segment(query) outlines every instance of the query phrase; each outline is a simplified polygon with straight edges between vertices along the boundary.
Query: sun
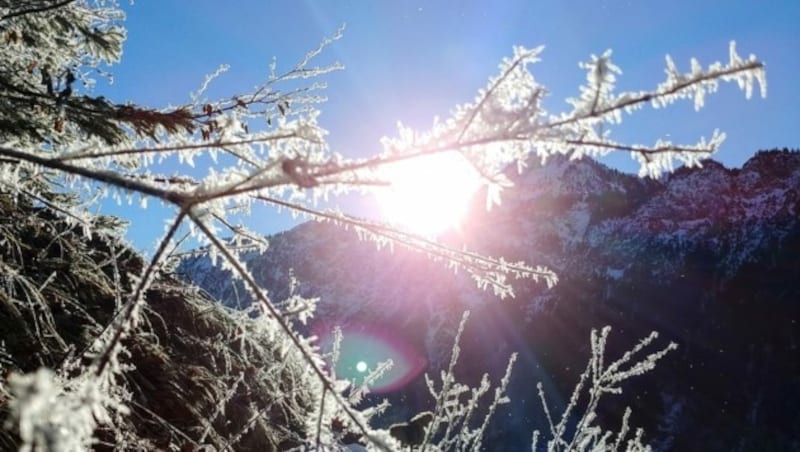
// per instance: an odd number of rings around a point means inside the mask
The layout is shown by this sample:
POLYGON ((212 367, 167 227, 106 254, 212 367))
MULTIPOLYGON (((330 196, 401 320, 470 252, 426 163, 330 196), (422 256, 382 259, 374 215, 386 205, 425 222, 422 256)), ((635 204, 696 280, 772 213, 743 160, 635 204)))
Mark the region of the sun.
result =
POLYGON ((433 235, 460 224, 466 213, 471 198, 481 185, 480 176, 471 164, 459 153, 451 151, 417 158, 386 166, 382 171, 382 176, 390 183, 389 187, 377 189, 375 194, 384 218, 390 223, 400 225, 414 232, 425 235, 433 235))

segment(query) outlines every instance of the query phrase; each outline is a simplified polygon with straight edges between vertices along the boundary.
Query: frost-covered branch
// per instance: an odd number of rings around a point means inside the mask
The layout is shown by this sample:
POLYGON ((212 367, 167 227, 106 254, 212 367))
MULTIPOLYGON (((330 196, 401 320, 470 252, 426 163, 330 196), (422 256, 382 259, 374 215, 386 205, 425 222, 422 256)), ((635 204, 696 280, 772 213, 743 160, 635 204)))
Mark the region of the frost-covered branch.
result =
POLYGON ((575 159, 585 155, 598 156, 613 150, 627 151, 640 161, 641 174, 656 177, 664 171, 673 168, 676 159, 690 166, 696 165, 716 151, 724 136, 718 133, 708 142, 702 141, 696 146, 676 146, 660 141, 654 146, 619 143, 610 140, 606 126, 599 132, 599 125, 613 126, 620 123, 625 113, 630 114, 650 103, 657 108, 667 106, 680 99, 693 99, 696 110, 701 108, 706 94, 715 92, 720 82, 736 82, 749 99, 755 82, 759 84, 762 96, 766 94, 765 66, 752 55, 745 60, 736 53, 735 44, 731 43, 728 64, 715 63, 704 69, 693 59, 691 72, 683 74, 678 71, 671 59, 667 57, 667 80, 653 90, 615 93, 616 76, 622 71, 610 61, 610 51, 581 65, 587 72, 587 84, 581 87, 581 96, 569 99, 573 110, 555 115, 548 114, 539 103, 544 89, 528 70, 528 65, 537 61, 541 48, 530 50, 516 47, 514 57, 503 62, 499 76, 490 80, 488 88, 480 93, 474 103, 457 107, 449 119, 435 123, 429 132, 419 133, 401 127, 398 138, 384 140, 384 154, 368 160, 354 163, 349 169, 355 170, 373 165, 382 165, 426 154, 458 150, 471 160, 484 176, 498 174, 510 163, 524 164, 531 153, 543 159, 555 154, 565 154, 575 159))
POLYGON ((108 366, 114 364, 121 342, 137 324, 140 319, 140 313, 145 298, 145 294, 152 284, 157 276, 164 259, 170 252, 169 248, 176 233, 186 215, 186 212, 180 212, 175 218, 164 236, 159 242, 159 246, 148 265, 139 279, 132 295, 113 320, 110 339, 98 338, 102 343, 96 344, 101 351, 93 363, 95 375, 102 376, 108 366))
POLYGON ((444 262, 456 272, 463 267, 474 277, 479 286, 491 286, 499 297, 513 296, 513 286, 505 281, 505 276, 511 276, 515 279, 530 278, 537 282, 542 280, 551 288, 559 280, 555 273, 542 266, 532 267, 523 262, 510 263, 505 260, 462 249, 455 249, 418 235, 398 229, 383 223, 354 217, 335 211, 325 211, 274 198, 258 197, 265 202, 301 213, 319 221, 325 221, 352 229, 363 238, 373 241, 380 247, 391 247, 400 246, 427 254, 431 259, 444 262))
MULTIPOLYGON (((599 332, 592 330, 590 338, 591 354, 586 370, 582 373, 558 424, 554 424, 545 397, 542 384, 538 382, 537 389, 549 425, 551 438, 547 444, 547 452, 597 451, 617 451, 626 439, 629 427, 630 408, 625 411, 620 429, 616 432, 606 431, 596 425, 598 407, 603 397, 608 394, 622 394, 620 384, 632 377, 641 375, 655 368, 659 360, 678 347, 672 342, 665 347, 642 358, 636 355, 652 345, 659 335, 655 331, 640 341, 636 346, 610 365, 605 366, 605 350, 610 327, 605 327, 599 332), (573 427, 569 425, 576 417, 573 412, 578 410, 581 398, 589 396, 573 427)), ((634 437, 627 440, 627 451, 651 450, 643 442, 643 431, 639 428, 634 437)), ((536 450, 536 444, 539 436, 537 431, 534 436, 532 450, 536 450)))
POLYGON ((422 430, 416 442, 405 442, 409 446, 421 446, 421 451, 480 450, 486 430, 498 406, 510 402, 507 393, 511 373, 516 359, 516 353, 510 356, 504 375, 496 387, 492 398, 477 424, 473 423, 478 405, 484 402, 483 397, 491 388, 488 375, 484 374, 478 387, 472 388, 456 380, 455 370, 460 354, 460 340, 470 312, 464 312, 456 332, 449 365, 446 370, 441 371, 439 389, 436 384, 426 373, 425 380, 429 391, 435 400, 433 411, 429 413, 424 423, 419 426, 422 430))
POLYGON ((32 2, 28 0, 24 2, 19 2, 28 8, 14 10, 13 8, 9 8, 11 11, 0 17, 0 21, 7 20, 29 14, 36 14, 61 8, 75 2, 77 0, 61 0, 49 2, 32 2))

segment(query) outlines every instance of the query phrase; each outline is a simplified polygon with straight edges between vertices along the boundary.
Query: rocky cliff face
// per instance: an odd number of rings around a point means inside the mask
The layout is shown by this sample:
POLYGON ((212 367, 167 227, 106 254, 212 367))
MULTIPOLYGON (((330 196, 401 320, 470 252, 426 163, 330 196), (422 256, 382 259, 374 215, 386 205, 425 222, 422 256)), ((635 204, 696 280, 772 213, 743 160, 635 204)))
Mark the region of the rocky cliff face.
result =
MULTIPOLYGON (((377 323, 425 356, 431 371, 449 354, 454 324, 466 308, 474 312, 464 338, 461 373, 468 379, 501 371, 510 352, 517 351, 521 356, 512 385, 512 405, 501 415, 491 438, 493 450, 520 450, 530 436, 518 433, 543 424, 535 392, 536 381, 543 381, 556 402, 568 396, 588 357, 588 337, 591 327, 613 326, 610 354, 626 349, 653 329, 681 347, 655 371, 632 384, 600 414, 621 413, 625 406, 633 407, 635 425, 645 427, 652 442, 663 450, 800 450, 800 354, 800 153, 793 151, 759 152, 740 169, 728 169, 713 161, 698 169, 681 169, 660 181, 644 180, 609 169, 593 161, 554 161, 513 176, 515 187, 504 194, 502 205, 487 215, 477 203, 468 225, 441 240, 492 255, 549 266, 559 274, 560 284, 551 290, 531 282, 518 287, 516 300, 498 300, 474 287, 471 281, 415 253, 376 251, 374 244, 362 242, 352 233, 327 224, 308 223, 271 238, 267 254, 246 256, 249 267, 277 300, 287 293, 290 271, 300 280, 303 294, 321 296, 318 318, 340 324, 377 323)), ((243 292, 203 257, 184 260, 179 271, 227 305, 248 304, 243 292)), ((423 386, 416 379, 403 389, 389 394, 402 407, 424 405, 423 386)))

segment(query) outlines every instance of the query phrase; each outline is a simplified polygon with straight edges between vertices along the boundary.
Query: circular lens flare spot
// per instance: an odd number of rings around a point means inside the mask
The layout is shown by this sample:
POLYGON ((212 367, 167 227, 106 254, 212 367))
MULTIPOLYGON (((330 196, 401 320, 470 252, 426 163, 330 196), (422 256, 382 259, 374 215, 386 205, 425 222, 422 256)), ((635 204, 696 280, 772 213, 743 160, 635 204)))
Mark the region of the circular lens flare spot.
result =
MULTIPOLYGON (((393 365, 370 385, 371 392, 379 393, 392 391, 403 387, 420 374, 428 364, 422 353, 401 336, 385 326, 377 326, 372 324, 352 323, 342 327, 342 337, 339 347, 339 355, 336 363, 328 363, 337 378, 350 381, 359 386, 369 374, 371 369, 376 369, 382 363, 388 360, 392 361, 393 365)), ((322 352, 327 354, 332 350, 334 339, 334 324, 326 322, 319 322, 312 326, 312 333, 319 338, 319 345, 322 352)))
POLYGON ((389 187, 377 189, 375 195, 383 215, 388 222, 402 225, 420 234, 432 235, 448 228, 458 226, 466 213, 472 196, 479 189, 481 181, 479 174, 469 162, 459 153, 451 151, 416 158, 388 165, 381 170, 381 177, 390 183, 389 187))

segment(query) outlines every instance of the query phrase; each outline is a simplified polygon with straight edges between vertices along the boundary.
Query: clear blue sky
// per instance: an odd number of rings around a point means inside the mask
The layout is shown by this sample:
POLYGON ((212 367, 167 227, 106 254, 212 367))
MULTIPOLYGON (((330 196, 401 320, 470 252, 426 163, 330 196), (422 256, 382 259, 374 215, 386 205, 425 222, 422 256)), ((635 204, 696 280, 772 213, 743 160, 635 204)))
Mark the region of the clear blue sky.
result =
MULTIPOLYGON (((800 147, 800 1, 621 0, 407 1, 343 0, 336 1, 194 0, 139 1, 132 6, 124 2, 129 33, 122 62, 113 68, 115 84, 100 89, 116 102, 129 101, 156 107, 186 103, 205 75, 224 62, 232 69, 215 83, 212 93, 222 96, 243 92, 265 79, 271 57, 277 56, 279 68, 290 66, 341 24, 346 24, 345 37, 331 47, 323 59, 344 63, 346 70, 327 76, 329 102, 322 106, 321 124, 329 130, 332 149, 354 157, 379 152, 379 137, 394 134, 397 120, 424 130, 436 115, 446 116, 452 106, 472 99, 514 45, 546 45, 543 61, 533 68, 536 76, 551 91, 546 107, 559 112, 585 78, 577 63, 610 48, 623 73, 618 85, 622 89, 648 89, 664 79, 664 55, 669 53, 686 70, 690 56, 704 63, 727 59, 728 41, 736 40, 741 55, 755 54, 767 64, 768 98, 747 100, 735 86, 722 86, 721 92, 707 99, 705 108, 696 114, 690 103, 631 117, 612 133, 617 139, 648 144, 665 135, 677 142, 691 143, 719 128, 729 135, 717 159, 729 166, 739 166, 757 150, 775 147, 800 147)), ((164 211, 153 206, 145 211, 111 208, 108 212, 134 217, 128 237, 140 249, 150 249, 161 231, 164 211)), ((288 214, 262 211, 255 227, 266 233, 280 231, 295 224, 288 214)), ((607 162, 623 170, 635 169, 627 155, 618 155, 607 162)))

